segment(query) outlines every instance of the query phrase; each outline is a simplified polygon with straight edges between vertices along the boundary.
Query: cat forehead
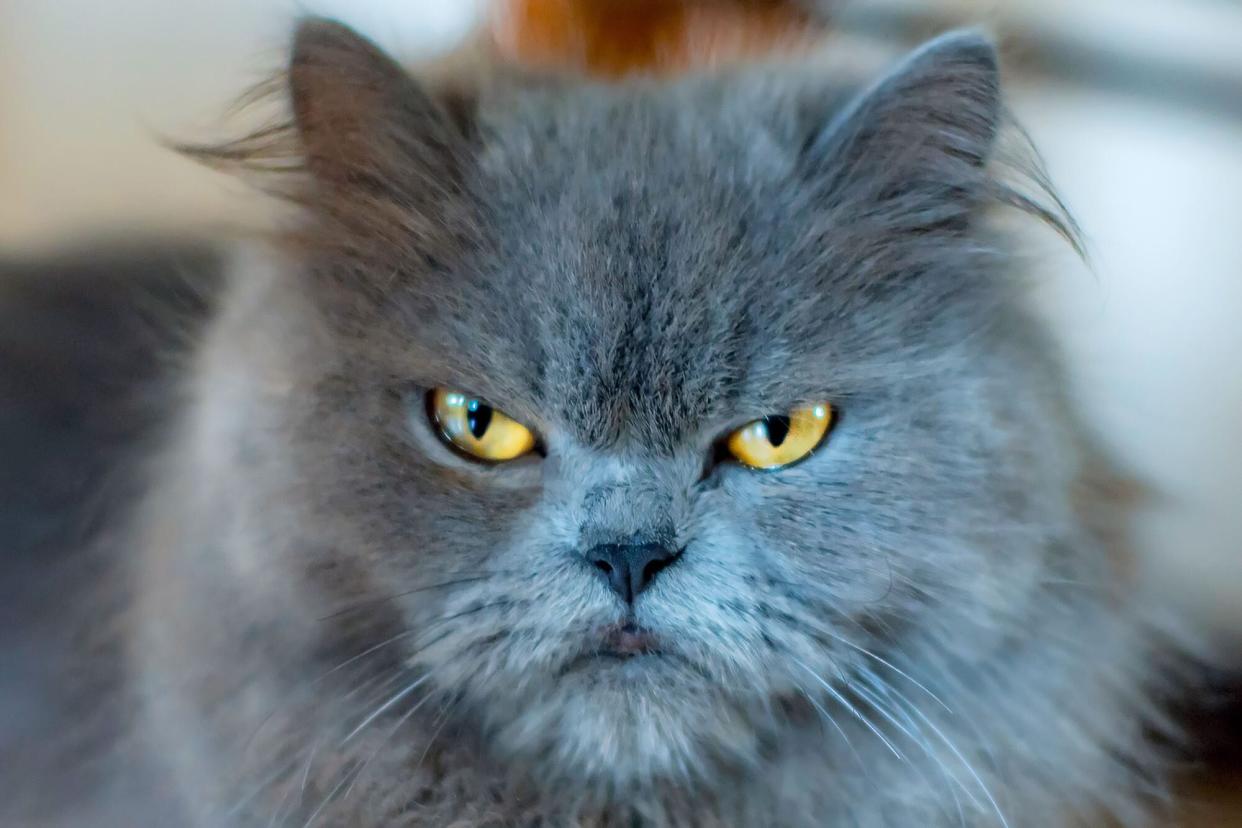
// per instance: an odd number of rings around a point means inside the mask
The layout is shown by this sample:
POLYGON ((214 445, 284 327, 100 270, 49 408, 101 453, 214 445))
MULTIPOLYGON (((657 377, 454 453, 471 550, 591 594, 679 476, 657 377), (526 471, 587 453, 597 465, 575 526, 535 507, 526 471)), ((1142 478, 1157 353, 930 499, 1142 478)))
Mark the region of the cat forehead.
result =
POLYGON ((796 251, 799 229, 795 216, 805 195, 797 174, 796 119, 791 100, 761 108, 733 98, 754 98, 756 90, 750 87, 729 98, 716 82, 675 85, 635 84, 519 96, 489 118, 484 114, 484 141, 472 176, 472 196, 482 213, 481 226, 488 248, 512 285, 526 284, 565 297, 564 309, 574 308, 573 298, 594 306, 592 312, 612 316, 618 303, 633 310, 639 293, 656 305, 701 292, 730 288, 743 293, 747 276, 796 251))
POLYGON ((478 163, 486 176, 540 175, 562 170, 589 177, 621 175, 637 178, 667 176, 670 167, 700 176, 773 177, 787 174, 797 152, 800 133, 805 129, 809 108, 821 117, 845 91, 808 90, 810 82, 800 76, 753 72, 727 76, 692 78, 675 83, 638 80, 615 84, 570 84, 500 88, 480 97, 477 116, 481 147, 478 163))
POLYGON ((793 229, 784 214, 797 198, 791 172, 794 156, 779 134, 697 89, 650 90, 639 86, 529 100, 491 123, 492 135, 482 154, 476 196, 486 212, 487 251, 465 303, 474 322, 490 331, 485 349, 491 369, 524 376, 534 391, 593 443, 617 438, 627 429, 649 430, 673 441, 696 427, 700 419, 743 393, 754 372, 763 373, 756 352, 780 349, 781 332, 769 322, 799 299, 785 261, 795 246, 787 236, 793 229), (733 117, 748 119, 744 130, 722 128, 733 117))

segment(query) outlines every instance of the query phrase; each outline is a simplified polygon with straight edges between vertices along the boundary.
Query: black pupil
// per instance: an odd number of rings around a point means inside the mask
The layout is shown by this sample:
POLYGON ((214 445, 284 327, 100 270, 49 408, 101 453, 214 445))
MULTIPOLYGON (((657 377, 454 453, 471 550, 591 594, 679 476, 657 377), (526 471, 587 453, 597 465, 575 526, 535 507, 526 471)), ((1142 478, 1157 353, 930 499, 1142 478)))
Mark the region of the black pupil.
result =
POLYGON ((789 416, 770 416, 763 419, 766 426, 768 440, 772 446, 779 447, 785 440, 789 432, 791 423, 789 416))
POLYGON ((477 439, 481 439, 486 432, 492 419, 493 409, 477 400, 471 400, 468 404, 467 424, 472 435, 477 439))

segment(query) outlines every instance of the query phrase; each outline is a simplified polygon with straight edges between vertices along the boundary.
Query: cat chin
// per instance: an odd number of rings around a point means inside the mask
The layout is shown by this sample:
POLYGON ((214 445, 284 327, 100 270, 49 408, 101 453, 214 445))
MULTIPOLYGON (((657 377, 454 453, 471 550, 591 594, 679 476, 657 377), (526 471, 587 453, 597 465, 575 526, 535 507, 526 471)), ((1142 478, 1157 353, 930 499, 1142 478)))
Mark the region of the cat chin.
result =
POLYGON ((721 762, 749 764, 758 751, 759 736, 740 706, 706 681, 689 663, 668 655, 647 655, 626 659, 595 657, 573 662, 553 683, 525 700, 491 707, 497 747, 513 763, 532 768, 542 784, 571 784, 602 799, 668 783, 683 784, 709 777, 721 762), (501 708, 507 708, 513 714, 502 721, 501 708))

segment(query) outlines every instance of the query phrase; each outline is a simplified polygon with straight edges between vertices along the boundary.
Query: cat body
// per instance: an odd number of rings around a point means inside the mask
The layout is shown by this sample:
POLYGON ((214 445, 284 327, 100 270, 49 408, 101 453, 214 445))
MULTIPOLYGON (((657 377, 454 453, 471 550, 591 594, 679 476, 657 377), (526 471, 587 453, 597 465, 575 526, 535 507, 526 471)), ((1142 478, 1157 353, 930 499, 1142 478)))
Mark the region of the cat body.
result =
POLYGON ((118 683, 105 708, 125 722, 103 764, 143 778, 171 800, 161 818, 198 825, 902 826, 1091 824, 1103 810, 1137 823, 1159 764, 1144 734, 1156 688, 1148 631, 1109 550, 1108 507, 1089 484, 1099 456, 1074 417, 1052 349, 1024 310, 1006 241, 981 220, 986 208, 1008 203, 1056 223, 1056 212, 1004 184, 993 171, 1000 110, 995 53, 971 33, 938 39, 866 90, 794 69, 757 69, 667 82, 504 84, 464 96, 425 89, 353 33, 313 20, 298 31, 290 77, 307 221, 295 254, 238 269, 184 373, 176 418, 142 469, 151 489, 127 519, 114 569, 118 683), (509 463, 477 463, 446 444, 427 415, 429 391, 461 388, 531 429, 538 449, 509 463), (837 420, 819 447, 787 468, 758 472, 720 454, 721 436, 777 412, 827 401, 837 420), (615 546, 667 548, 661 570, 632 594, 613 589, 590 550, 615 546))

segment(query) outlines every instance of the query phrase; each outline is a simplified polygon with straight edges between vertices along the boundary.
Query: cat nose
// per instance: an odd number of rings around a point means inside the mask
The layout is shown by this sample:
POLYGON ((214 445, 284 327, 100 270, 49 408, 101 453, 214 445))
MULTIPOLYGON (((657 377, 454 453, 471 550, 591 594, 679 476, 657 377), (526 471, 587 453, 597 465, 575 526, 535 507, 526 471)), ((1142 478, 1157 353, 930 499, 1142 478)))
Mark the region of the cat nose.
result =
POLYGON ((680 551, 661 544, 648 543, 644 544, 603 544, 595 546, 587 552, 586 559, 605 575, 610 586, 625 602, 630 603, 650 584, 659 573, 673 563, 680 555, 680 551))

